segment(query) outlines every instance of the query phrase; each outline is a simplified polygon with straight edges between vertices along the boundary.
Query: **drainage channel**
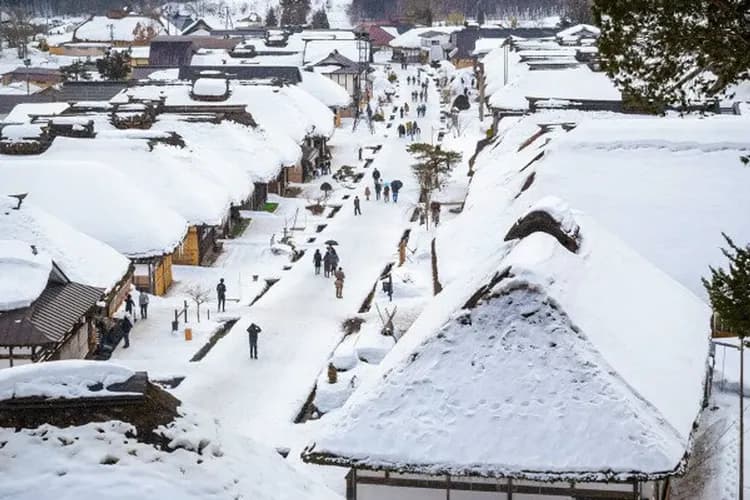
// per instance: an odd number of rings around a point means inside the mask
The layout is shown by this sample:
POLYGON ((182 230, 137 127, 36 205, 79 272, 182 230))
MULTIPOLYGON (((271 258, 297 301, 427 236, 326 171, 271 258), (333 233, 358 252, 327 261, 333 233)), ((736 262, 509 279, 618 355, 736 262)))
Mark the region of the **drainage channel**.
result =
POLYGON ((369 311, 376 292, 377 291, 377 287, 381 280, 387 277, 395 263, 391 262, 386 265, 363 302, 358 311, 358 313, 365 313, 369 311))
MULTIPOLYGON (((216 343, 228 333, 237 321, 237 319, 233 319, 224 322, 211 336, 207 343, 203 345, 199 351, 190 359, 190 362, 196 362, 201 361, 216 344, 216 343)), ((175 386, 181 382, 181 379, 175 386)))
POLYGON ((280 279, 277 278, 273 279, 265 279, 266 284, 263 290, 254 298, 250 304, 250 306, 254 305, 257 301, 265 295, 272 286, 276 284, 279 280, 280 279))

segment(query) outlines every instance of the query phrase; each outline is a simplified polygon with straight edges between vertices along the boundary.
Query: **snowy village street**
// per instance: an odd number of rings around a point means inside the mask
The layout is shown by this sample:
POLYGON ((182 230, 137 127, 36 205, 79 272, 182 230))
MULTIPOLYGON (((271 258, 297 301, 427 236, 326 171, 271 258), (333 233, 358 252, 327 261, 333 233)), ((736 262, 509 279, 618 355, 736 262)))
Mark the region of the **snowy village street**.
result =
MULTIPOLYGON (((304 257, 283 271, 287 258, 271 255, 268 241, 282 233, 285 220, 293 220, 298 208, 304 212, 304 203, 297 199, 273 198, 280 204, 274 213, 247 212, 252 221, 244 236, 226 242, 224 252, 211 268, 176 268, 176 289, 151 309, 149 320, 136 323, 128 350, 118 348, 112 359, 136 369, 148 370, 154 378, 186 377, 174 392, 180 399, 220 419, 222 425, 279 449, 291 449, 290 459, 296 460, 309 439, 310 426, 294 423, 332 353, 344 336, 343 321, 354 316, 376 283, 376 301, 387 301, 378 280, 386 264, 398 262, 398 244, 405 230, 413 226, 411 220, 419 192, 411 170, 412 157, 406 150, 410 138, 399 139, 395 129, 402 121, 396 111, 394 120, 375 124, 375 134, 370 134, 365 120, 352 132, 352 119, 346 120, 330 142, 333 152, 333 172, 343 165, 356 165, 355 173, 365 174, 359 183, 338 183, 329 176, 322 176, 305 192, 314 192, 322 182, 332 182, 335 187, 327 206, 342 208, 331 218, 300 215, 297 226, 306 226, 293 234, 299 248, 305 249, 304 257), (172 312, 181 303, 168 300, 172 294, 182 298, 183 280, 213 288, 222 276, 229 284, 227 313, 215 314, 215 300, 205 305, 213 319, 239 318, 229 333, 218 341, 201 361, 189 362, 210 332, 196 322, 190 309, 189 322, 176 335, 169 332, 172 312), (340 263, 346 275, 343 299, 335 299, 333 280, 313 274, 312 255, 317 248, 324 252, 326 240, 336 240, 340 263), (397 203, 377 201, 373 190, 370 202, 364 199, 365 185, 373 189, 372 171, 378 168, 384 181, 401 180, 404 184, 397 203), (246 329, 252 321, 260 326, 259 360, 250 360, 246 329), (261 292, 266 278, 280 278, 252 307, 248 303, 261 292), (202 338, 186 343, 181 331, 190 326, 202 338), (354 216, 353 199, 357 194, 361 200, 362 216, 354 216), (358 160, 359 146, 363 147, 363 161, 358 160), (252 281, 252 274, 260 275, 257 282, 252 281)), ((418 87, 406 84, 406 75, 418 75, 412 67, 407 71, 398 70, 400 90, 393 99, 395 104, 408 102, 411 108, 404 120, 416 120, 422 130, 422 140, 436 139, 441 126, 439 93, 433 81, 430 85, 426 116, 418 119, 409 94, 418 87)), ((339 475, 335 473, 331 487, 342 484, 339 475)))
POLYGON ((750 73, 737 48, 750 31, 750 7, 717 11, 708 0, 696 1, 687 17, 670 1, 653 8, 624 0, 495 0, 468 6, 339 0, 285 0, 264 5, 239 0, 136 3, 127 7, 112 0, 88 0, 80 5, 0 5, 0 496, 0 500, 145 500, 742 500, 750 488, 750 447, 743 447, 750 380, 745 366, 750 266, 750 73))

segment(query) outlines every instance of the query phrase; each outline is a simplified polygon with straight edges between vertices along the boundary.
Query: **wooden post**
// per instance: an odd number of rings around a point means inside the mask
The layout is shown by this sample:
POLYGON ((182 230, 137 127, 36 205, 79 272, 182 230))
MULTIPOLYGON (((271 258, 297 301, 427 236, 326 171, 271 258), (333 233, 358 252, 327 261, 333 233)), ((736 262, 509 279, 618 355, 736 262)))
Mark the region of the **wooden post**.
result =
POLYGON ((482 122, 484 118, 485 92, 484 71, 484 66, 483 62, 478 62, 478 76, 477 80, 479 93, 479 118, 482 122))
POLYGON ((187 302, 188 301, 184 300, 184 306, 183 310, 184 314, 184 322, 187 323, 188 321, 188 312, 187 302))
POLYGON ((507 496, 507 500, 512 500, 513 494, 513 482, 512 478, 509 478, 508 481, 508 487, 507 496))
POLYGON ((450 500, 450 485, 451 487, 450 474, 446 475, 446 500, 450 500))
POLYGON ((401 266, 405 263, 406 255, 406 243, 404 239, 403 238, 399 244, 399 266, 401 266))

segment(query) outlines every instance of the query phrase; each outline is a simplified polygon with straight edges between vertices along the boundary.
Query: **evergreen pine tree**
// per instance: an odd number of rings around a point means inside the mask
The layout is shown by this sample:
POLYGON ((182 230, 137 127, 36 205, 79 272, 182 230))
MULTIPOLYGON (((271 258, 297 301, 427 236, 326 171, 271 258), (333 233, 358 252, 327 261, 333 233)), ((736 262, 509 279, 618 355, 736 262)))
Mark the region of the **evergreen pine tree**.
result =
POLYGON ((414 143, 409 145, 407 149, 418 160, 411 166, 420 186, 420 201, 424 203, 425 220, 429 223, 429 217, 433 191, 441 189, 445 184, 454 164, 461 160, 462 154, 454 151, 442 150, 439 145, 435 146, 424 143, 414 143))
POLYGON ((312 28, 317 29, 329 29, 330 27, 326 12, 322 7, 321 9, 315 11, 312 17, 312 28))
POLYGON ((720 318, 723 328, 735 333, 741 338, 750 336, 750 245, 743 248, 735 244, 727 235, 723 234, 729 248, 721 250, 729 261, 728 269, 710 267, 711 279, 702 278, 702 282, 708 293, 710 301, 714 311, 720 318))
POLYGON ((743 0, 594 0, 594 18, 602 30, 598 45, 604 69, 615 81, 627 97, 635 102, 663 105, 680 104, 684 106, 700 103, 721 95, 730 85, 750 78, 750 16, 750 2, 743 0))
POLYGON ((97 60, 96 63, 97 69, 102 77, 103 78, 109 80, 122 80, 126 78, 130 72, 130 58, 127 52, 119 51, 109 51, 104 57, 97 60))
POLYGON ((265 21, 265 26, 268 27, 274 27, 278 26, 278 20, 276 16, 276 14, 273 8, 271 7, 270 6, 266 14, 265 21))

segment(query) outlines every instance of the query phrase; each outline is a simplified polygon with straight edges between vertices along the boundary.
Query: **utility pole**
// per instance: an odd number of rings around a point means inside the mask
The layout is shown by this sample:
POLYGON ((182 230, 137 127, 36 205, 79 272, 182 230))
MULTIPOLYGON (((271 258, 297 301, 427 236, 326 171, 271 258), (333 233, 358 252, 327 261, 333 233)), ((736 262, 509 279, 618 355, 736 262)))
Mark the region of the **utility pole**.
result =
POLYGON ((484 63, 480 61, 477 63, 478 67, 477 83, 479 92, 479 116, 480 122, 484 120, 485 90, 485 84, 484 80, 485 76, 484 69, 484 63))
POLYGON ((114 24, 111 23, 107 25, 108 30, 109 28, 110 36, 110 40, 113 45, 114 41, 114 24))
POLYGON ((506 40, 503 45, 504 49, 504 86, 508 84, 509 76, 508 78, 509 64, 509 45, 507 40, 506 40))
POLYGON ((740 413, 739 426, 739 493, 738 499, 743 500, 744 494, 744 338, 740 336, 740 345, 739 349, 740 355, 740 405, 739 409, 740 413))

